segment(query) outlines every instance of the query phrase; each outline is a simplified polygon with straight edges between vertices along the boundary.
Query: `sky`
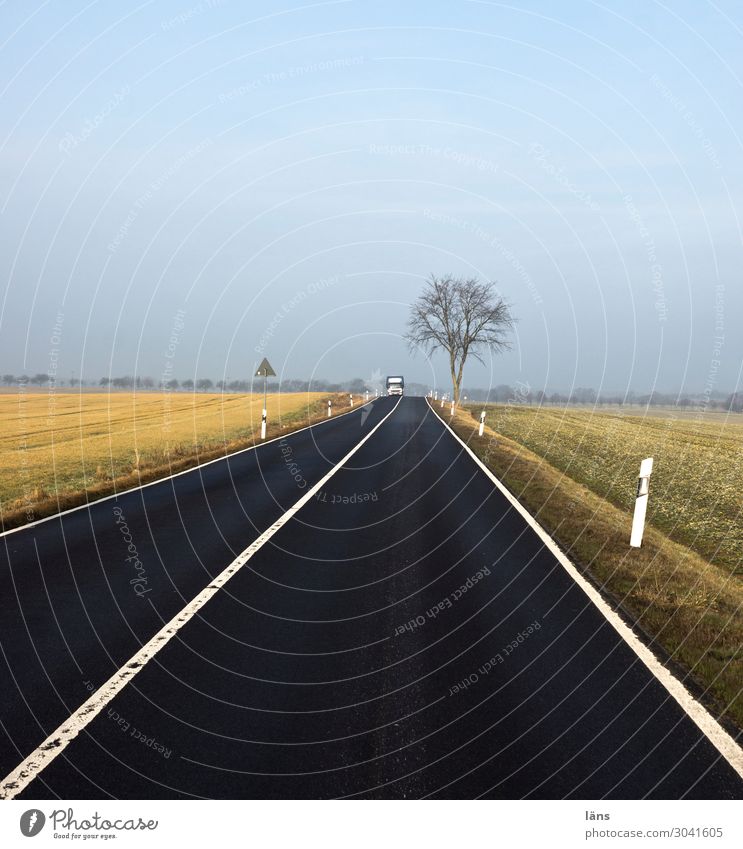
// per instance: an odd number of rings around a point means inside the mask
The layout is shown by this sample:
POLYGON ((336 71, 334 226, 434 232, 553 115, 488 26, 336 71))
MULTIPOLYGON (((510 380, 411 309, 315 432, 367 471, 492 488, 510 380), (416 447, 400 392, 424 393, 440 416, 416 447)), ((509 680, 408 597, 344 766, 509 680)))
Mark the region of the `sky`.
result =
POLYGON ((132 3, 51 0, 0 5, 0 373, 52 372, 60 379, 128 374, 225 379, 248 378, 265 355, 281 377, 341 380, 390 373, 432 386, 447 386, 446 359, 410 353, 403 338, 409 309, 430 274, 466 275, 492 281, 517 318, 511 351, 467 364, 464 384, 478 388, 511 382, 563 391, 579 385, 617 392, 733 390, 741 385, 743 292, 741 235, 743 8, 739 2, 620 0, 405 2, 241 2, 222 0, 132 3))

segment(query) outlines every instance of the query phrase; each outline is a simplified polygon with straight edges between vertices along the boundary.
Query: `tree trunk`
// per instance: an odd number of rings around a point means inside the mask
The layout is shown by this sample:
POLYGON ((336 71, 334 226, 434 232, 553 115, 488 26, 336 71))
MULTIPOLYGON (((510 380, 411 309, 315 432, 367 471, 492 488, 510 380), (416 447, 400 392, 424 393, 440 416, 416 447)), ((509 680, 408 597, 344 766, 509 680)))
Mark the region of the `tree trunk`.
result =
POLYGON ((450 357, 450 367, 453 390, 453 398, 454 404, 458 406, 459 402, 459 393, 460 389, 457 377, 456 362, 454 357, 450 357))
POLYGON ((455 389, 454 392, 454 397, 455 403, 458 407, 460 397, 463 374, 463 370, 465 361, 464 355, 459 364, 459 368, 455 377, 453 371, 452 375, 455 389))

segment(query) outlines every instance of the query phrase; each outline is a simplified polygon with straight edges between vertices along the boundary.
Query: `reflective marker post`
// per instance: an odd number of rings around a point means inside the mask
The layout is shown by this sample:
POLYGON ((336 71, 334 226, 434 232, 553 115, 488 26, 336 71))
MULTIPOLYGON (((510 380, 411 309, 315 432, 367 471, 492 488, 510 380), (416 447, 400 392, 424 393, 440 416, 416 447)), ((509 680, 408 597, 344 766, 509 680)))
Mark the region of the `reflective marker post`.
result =
POLYGON ((328 403, 328 414, 327 412, 328 417, 331 417, 332 415, 332 400, 329 400, 328 403))
POLYGON ((637 494, 632 527, 630 546, 638 548, 641 547, 644 530, 649 494, 649 482, 653 467, 653 458, 645 458, 641 464, 639 478, 637 488, 637 494))
POLYGON ((350 402, 350 406, 353 407, 354 405, 353 399, 353 395, 351 394, 349 394, 350 402))
POLYGON ((262 440, 266 438, 267 413, 267 377, 277 375, 266 358, 264 358, 257 370, 255 377, 263 377, 264 381, 264 403, 262 412, 261 433, 261 438, 262 440))
POLYGON ((480 437, 482 437, 484 433, 484 426, 486 414, 483 410, 480 417, 479 432, 478 432, 480 437))
POLYGON ((455 408, 455 404, 454 400, 452 400, 451 405, 450 415, 453 416, 454 414, 455 408))
POLYGON ((264 371, 264 403, 262 411, 261 436, 261 440, 265 439, 266 435, 267 411, 267 379, 264 371))

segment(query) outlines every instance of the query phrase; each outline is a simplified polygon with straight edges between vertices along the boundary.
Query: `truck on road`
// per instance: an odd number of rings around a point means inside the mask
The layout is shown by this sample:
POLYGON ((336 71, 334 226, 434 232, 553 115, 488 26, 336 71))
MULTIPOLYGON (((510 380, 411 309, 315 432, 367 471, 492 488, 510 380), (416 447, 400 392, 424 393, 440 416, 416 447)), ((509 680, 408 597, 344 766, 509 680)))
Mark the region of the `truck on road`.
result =
POLYGON ((401 376, 388 376, 386 380, 387 396, 397 395, 403 395, 404 387, 404 378, 401 376))

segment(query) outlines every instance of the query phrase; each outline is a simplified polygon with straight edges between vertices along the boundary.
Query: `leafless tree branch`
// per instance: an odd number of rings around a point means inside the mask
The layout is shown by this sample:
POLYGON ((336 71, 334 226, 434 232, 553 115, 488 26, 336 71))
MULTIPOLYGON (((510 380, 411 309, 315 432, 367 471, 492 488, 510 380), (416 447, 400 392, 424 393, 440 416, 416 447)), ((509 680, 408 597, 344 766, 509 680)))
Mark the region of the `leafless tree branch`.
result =
POLYGON ((449 275, 438 277, 433 275, 427 280, 424 290, 412 306, 407 328, 406 339, 412 353, 422 348, 429 357, 437 350, 443 350, 448 354, 452 380, 454 401, 458 404, 465 363, 470 356, 482 363, 486 351, 501 352, 511 347, 508 337, 515 323, 508 304, 496 291, 494 284, 480 281, 476 278, 460 278, 449 275))

